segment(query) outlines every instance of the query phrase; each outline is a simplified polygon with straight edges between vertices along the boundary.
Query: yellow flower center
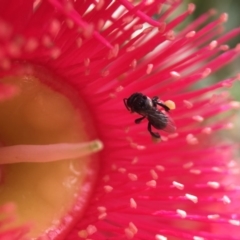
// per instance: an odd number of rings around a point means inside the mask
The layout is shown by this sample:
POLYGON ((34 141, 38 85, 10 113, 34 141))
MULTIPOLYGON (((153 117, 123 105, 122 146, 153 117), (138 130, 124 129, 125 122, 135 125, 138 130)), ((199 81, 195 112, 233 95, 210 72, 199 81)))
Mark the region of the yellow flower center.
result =
POLYGON ((7 77, 0 79, 1 84, 9 84, 18 88, 18 94, 9 99, 0 102, 0 151, 1 153, 0 160, 3 175, 0 181, 0 205, 10 202, 15 202, 18 208, 18 219, 14 224, 20 224, 28 222, 33 224, 32 230, 29 235, 31 237, 36 237, 41 235, 52 229, 56 229, 60 223, 62 218, 67 216, 77 202, 79 196, 88 194, 84 187, 90 168, 92 172, 98 170, 91 167, 96 160, 89 153, 93 152, 101 148, 98 141, 90 141, 89 137, 86 131, 86 120, 84 121, 77 106, 84 105, 80 100, 73 97, 73 102, 69 98, 40 81, 36 77, 24 75, 23 76, 7 77))

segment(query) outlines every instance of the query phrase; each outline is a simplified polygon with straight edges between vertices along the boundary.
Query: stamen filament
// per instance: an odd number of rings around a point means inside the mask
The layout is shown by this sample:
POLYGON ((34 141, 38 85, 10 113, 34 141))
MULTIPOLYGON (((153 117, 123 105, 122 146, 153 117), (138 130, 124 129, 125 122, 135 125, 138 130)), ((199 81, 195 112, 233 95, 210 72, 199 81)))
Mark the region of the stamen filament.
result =
POLYGON ((23 162, 48 162, 67 159, 83 157, 83 156, 90 155, 103 149, 103 143, 99 140, 93 140, 93 141, 81 143, 65 143, 45 145, 20 145, 1 147, 0 150, 0 164, 18 163, 23 162))

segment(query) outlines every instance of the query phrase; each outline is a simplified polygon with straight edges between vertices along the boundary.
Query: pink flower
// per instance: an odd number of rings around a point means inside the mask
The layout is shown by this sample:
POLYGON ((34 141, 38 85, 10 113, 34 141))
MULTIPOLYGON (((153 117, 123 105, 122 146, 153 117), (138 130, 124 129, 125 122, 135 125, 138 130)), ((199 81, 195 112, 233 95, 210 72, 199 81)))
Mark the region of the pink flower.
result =
MULTIPOLYGON (((205 87, 196 88, 196 83, 203 81, 234 59, 239 55, 240 47, 229 48, 226 41, 240 35, 239 27, 220 37, 222 25, 227 19, 227 14, 222 14, 210 23, 206 23, 215 12, 209 11, 185 27, 181 24, 194 10, 194 5, 190 4, 185 12, 176 16, 172 13, 180 7, 182 1, 143 1, 135 5, 126 0, 112 1, 60 1, 56 0, 40 1, 21 0, 17 1, 2 0, 0 11, 0 57, 1 77, 16 75, 38 75, 41 79, 49 74, 57 77, 60 83, 74 88, 86 105, 88 113, 80 106, 88 132, 92 137, 91 127, 96 129, 97 137, 104 143, 104 149, 100 154, 99 173, 94 172, 95 186, 91 184, 81 210, 78 205, 72 208, 74 219, 66 217, 62 219, 56 228, 46 233, 50 239, 60 239, 73 240, 81 238, 96 239, 157 239, 232 240, 240 239, 240 201, 238 167, 234 160, 235 145, 218 139, 218 130, 231 128, 231 119, 221 113, 239 107, 238 103, 231 100, 227 91, 238 77, 234 76, 205 87), (147 120, 138 125, 133 122, 138 117, 129 113, 123 104, 123 100, 135 92, 141 92, 150 97, 159 96, 163 102, 171 99, 177 106, 169 114, 177 127, 176 135, 161 132, 162 140, 158 145, 153 142, 147 130, 147 120), (87 114, 92 116, 93 122, 90 124, 87 114), (84 212, 81 219, 77 218, 84 212)), ((21 91, 11 85, 0 84, 0 102, 16 94, 21 91)), ((46 83, 60 91, 52 81, 46 83)), ((6 232, 5 237, 12 238, 6 232)))

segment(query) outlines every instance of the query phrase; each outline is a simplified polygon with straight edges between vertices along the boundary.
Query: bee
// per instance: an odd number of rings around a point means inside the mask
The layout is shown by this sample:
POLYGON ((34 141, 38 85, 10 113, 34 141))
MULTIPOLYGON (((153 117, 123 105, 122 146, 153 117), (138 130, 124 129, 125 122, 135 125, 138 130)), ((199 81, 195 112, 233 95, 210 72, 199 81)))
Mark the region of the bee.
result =
POLYGON ((157 129, 165 131, 169 133, 175 133, 176 129, 176 128, 172 119, 166 114, 157 108, 157 105, 161 106, 166 112, 170 112, 170 108, 159 100, 159 97, 155 96, 152 98, 147 97, 149 96, 144 95, 141 93, 134 93, 128 98, 124 98, 123 100, 126 107, 131 113, 135 112, 143 116, 140 118, 135 119, 135 123, 138 124, 144 119, 147 118, 148 122, 148 126, 147 128, 152 137, 156 138, 160 138, 160 134, 157 132, 153 132, 152 130, 152 126, 157 129))

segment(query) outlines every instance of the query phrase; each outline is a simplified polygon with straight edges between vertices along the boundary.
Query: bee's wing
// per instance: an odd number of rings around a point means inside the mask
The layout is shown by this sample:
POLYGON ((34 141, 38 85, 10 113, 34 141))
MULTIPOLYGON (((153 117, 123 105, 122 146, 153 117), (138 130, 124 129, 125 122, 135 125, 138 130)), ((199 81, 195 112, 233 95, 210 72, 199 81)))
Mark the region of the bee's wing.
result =
POLYGON ((170 116, 167 116, 167 124, 165 128, 164 129, 160 129, 162 130, 169 133, 175 133, 176 131, 176 127, 174 122, 170 116))
POLYGON ((157 121, 155 122, 163 120, 161 121, 166 122, 166 126, 165 127, 160 129, 160 130, 170 133, 175 133, 176 131, 176 127, 174 122, 170 116, 165 113, 164 113, 160 111, 149 111, 148 114, 151 118, 151 119, 155 119, 155 121, 157 121))

